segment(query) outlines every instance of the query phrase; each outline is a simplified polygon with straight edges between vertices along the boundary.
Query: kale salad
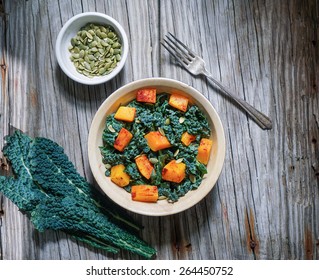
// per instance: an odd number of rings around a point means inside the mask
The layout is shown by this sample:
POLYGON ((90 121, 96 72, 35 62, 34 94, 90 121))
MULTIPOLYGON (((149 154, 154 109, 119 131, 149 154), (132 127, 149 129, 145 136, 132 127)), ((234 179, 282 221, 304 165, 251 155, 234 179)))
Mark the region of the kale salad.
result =
POLYGON ((196 105, 190 104, 189 100, 181 93, 156 92, 154 88, 145 88, 137 91, 135 99, 129 103, 119 107, 117 112, 107 116, 102 138, 104 144, 100 148, 101 153, 106 170, 105 175, 120 187, 131 193, 133 200, 147 202, 155 202, 161 199, 165 199, 169 202, 175 202, 189 191, 197 189, 207 171, 206 166, 208 162, 211 149, 213 143, 210 139, 211 131, 206 117, 196 105))

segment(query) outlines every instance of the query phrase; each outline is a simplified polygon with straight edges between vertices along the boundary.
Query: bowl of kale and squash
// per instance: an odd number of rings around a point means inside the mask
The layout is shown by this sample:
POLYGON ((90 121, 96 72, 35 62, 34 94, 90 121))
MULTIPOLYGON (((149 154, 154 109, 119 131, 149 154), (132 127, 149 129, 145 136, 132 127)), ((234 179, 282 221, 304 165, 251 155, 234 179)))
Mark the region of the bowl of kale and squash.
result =
POLYGON ((225 138, 222 123, 216 111, 207 98, 194 88, 181 82, 165 78, 149 78, 132 82, 115 91, 104 101, 94 116, 89 132, 88 145, 89 164, 95 179, 105 194, 116 203, 129 211, 150 216, 162 216, 174 214, 185 210, 199 202, 212 190, 222 170, 225 156, 225 138))

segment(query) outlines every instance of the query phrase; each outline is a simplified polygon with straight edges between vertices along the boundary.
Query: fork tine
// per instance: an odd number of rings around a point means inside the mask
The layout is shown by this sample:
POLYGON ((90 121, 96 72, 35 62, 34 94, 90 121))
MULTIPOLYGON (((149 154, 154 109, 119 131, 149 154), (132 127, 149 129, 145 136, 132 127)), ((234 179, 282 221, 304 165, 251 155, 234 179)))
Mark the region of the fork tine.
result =
POLYGON ((177 43, 173 39, 166 35, 166 37, 171 43, 173 47, 174 45, 175 50, 177 48, 183 56, 189 60, 190 63, 191 61, 194 57, 191 55, 189 53, 185 48, 181 48, 181 46, 177 43))
MULTIPOLYGON (((168 32, 171 37, 175 40, 187 50, 189 54, 190 53, 194 58, 197 54, 188 47, 182 42, 177 38, 170 32, 168 32)), ((168 37, 167 34, 166 36, 168 37)))
POLYGON ((181 64, 184 66, 187 66, 189 63, 189 61, 185 61, 185 59, 174 47, 171 43, 164 39, 165 45, 162 41, 161 43, 166 50, 181 64))

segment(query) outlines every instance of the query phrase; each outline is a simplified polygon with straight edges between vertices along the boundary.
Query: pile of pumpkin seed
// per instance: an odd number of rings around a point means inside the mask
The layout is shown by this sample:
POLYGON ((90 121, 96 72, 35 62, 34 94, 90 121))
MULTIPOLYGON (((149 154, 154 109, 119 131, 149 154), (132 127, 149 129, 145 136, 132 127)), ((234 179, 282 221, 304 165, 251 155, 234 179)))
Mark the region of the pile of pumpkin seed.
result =
POLYGON ((120 60, 121 60, 122 46, 117 34, 111 26, 89 23, 83 27, 78 31, 76 36, 71 39, 71 45, 68 47, 71 54, 70 58, 78 72, 88 77, 92 78, 95 76, 102 76, 111 73, 117 65, 120 60))

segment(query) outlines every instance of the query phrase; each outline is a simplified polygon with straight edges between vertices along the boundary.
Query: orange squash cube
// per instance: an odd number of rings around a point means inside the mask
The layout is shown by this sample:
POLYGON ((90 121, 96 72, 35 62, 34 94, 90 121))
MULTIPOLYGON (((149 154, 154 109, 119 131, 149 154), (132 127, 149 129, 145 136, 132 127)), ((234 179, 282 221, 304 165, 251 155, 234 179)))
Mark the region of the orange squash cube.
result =
POLYGON ((150 179, 152 173, 154 169, 153 165, 151 163, 148 158, 145 154, 142 155, 135 158, 135 162, 140 172, 146 179, 150 179))
POLYGON ((198 148, 197 160, 203 164, 207 165, 208 162, 210 157, 210 153, 212 148, 213 141, 209 139, 205 138, 202 138, 200 142, 200 144, 198 148))
POLYGON ((189 101, 188 98, 182 95, 177 93, 174 93, 170 95, 169 101, 169 105, 184 112, 188 111, 187 110, 188 102, 189 101))
POLYGON ((127 129, 123 128, 121 128, 120 132, 118 134, 117 138, 115 140, 114 145, 113 145, 115 149, 122 152, 129 143, 133 137, 133 135, 127 129))
POLYGON ((120 106, 116 112, 114 116, 115 119, 128 122, 133 122, 135 118, 136 112, 136 108, 132 107, 120 106))
POLYGON ((116 165, 111 168, 111 173, 110 177, 112 182, 113 182, 120 187, 124 187, 128 185, 130 181, 130 176, 126 173, 124 172, 125 168, 126 167, 122 164, 118 164, 120 165, 116 165))
POLYGON ((171 147, 171 145, 167 138, 164 136, 158 131, 152 131, 150 132, 144 136, 147 141, 147 143, 151 150, 155 152, 163 149, 171 147))
POLYGON ((181 142, 186 146, 189 146, 195 139, 196 141, 196 136, 194 135, 189 134, 187 131, 183 133, 181 138, 181 142))
POLYGON ((162 170, 162 179, 168 181, 172 182, 179 183, 184 180, 185 176, 186 165, 182 162, 177 163, 176 160, 173 160, 166 164, 162 170))
POLYGON ((158 198, 158 189, 156 186, 146 185, 133 185, 131 189, 131 194, 132 200, 136 201, 145 202, 157 202, 158 198))
POLYGON ((152 103, 156 103, 156 89, 154 88, 149 88, 145 89, 141 89, 137 91, 136 101, 137 100, 139 102, 152 103))

